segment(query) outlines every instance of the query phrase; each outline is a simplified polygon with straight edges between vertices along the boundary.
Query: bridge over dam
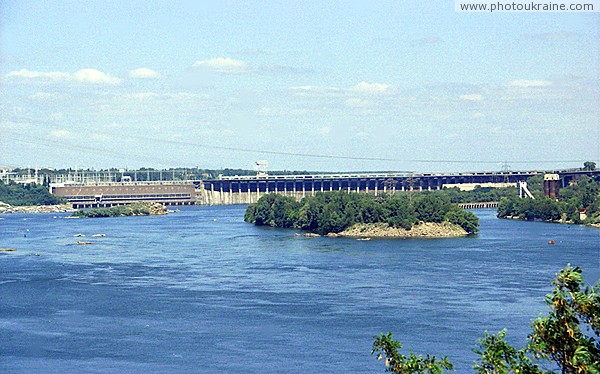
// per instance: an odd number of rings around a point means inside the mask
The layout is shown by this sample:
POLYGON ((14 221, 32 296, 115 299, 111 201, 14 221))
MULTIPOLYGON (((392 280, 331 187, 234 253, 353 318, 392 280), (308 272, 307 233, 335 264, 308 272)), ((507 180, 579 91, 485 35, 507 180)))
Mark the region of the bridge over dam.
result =
POLYGON ((494 187, 511 186, 532 176, 541 175, 552 176, 543 182, 549 193, 556 194, 559 189, 581 175, 599 175, 600 170, 588 171, 574 169, 554 171, 516 171, 453 173, 372 173, 338 174, 228 176, 223 176, 217 179, 178 181, 142 181, 78 183, 56 183, 51 185, 51 193, 64 197, 76 208, 92 208, 126 204, 137 201, 148 201, 157 202, 167 205, 225 205, 254 203, 262 196, 269 193, 276 193, 298 199, 326 191, 343 191, 369 193, 375 195, 400 191, 427 191, 453 187, 464 189, 472 189, 477 185, 484 187, 494 187))

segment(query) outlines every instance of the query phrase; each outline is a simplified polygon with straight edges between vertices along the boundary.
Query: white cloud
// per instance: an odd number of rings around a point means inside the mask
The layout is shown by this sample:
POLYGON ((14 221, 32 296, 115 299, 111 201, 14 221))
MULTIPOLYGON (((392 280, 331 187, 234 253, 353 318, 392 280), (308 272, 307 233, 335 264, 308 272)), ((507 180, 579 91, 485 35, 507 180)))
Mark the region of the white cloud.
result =
POLYGON ((55 122, 61 121, 63 120, 65 116, 64 113, 60 112, 55 112, 51 114, 49 118, 53 121, 57 121, 55 122))
POLYGON ((304 108, 296 109, 280 109, 268 107, 263 107, 256 111, 256 115, 263 116, 304 116, 314 114, 319 111, 315 109, 304 108))
POLYGON ((143 68, 138 68, 130 71, 129 73, 129 77, 134 78, 143 78, 154 79, 158 79, 163 78, 161 74, 155 71, 148 68, 142 67, 143 68))
POLYGON ((344 88, 324 86, 309 86, 311 85, 291 87, 290 90, 295 94, 303 96, 347 96, 364 95, 387 94, 392 92, 392 87, 386 84, 380 83, 373 83, 361 82, 350 88, 344 88))
POLYGON ((89 68, 79 70, 72 75, 77 81, 87 83, 96 84, 100 84, 117 85, 121 83, 121 79, 102 72, 98 70, 89 68))
POLYGON ((214 71, 222 73, 243 73, 248 71, 249 67, 247 63, 241 60, 237 60, 223 57, 213 58, 214 59, 196 61, 192 66, 196 68, 203 68, 214 71))
POLYGON ((370 106, 371 105, 371 101, 362 99, 360 98, 350 98, 345 101, 345 105, 348 107, 353 108, 365 108, 370 106))
POLYGON ((138 93, 125 94, 119 97, 129 100, 147 101, 154 100, 192 100, 207 99, 209 96, 205 94, 199 94, 183 92, 171 93, 142 92, 136 92, 138 93))
POLYGON ((585 37, 585 35, 571 32, 561 31, 554 32, 550 32, 535 34, 527 34, 521 35, 521 38, 525 40, 542 41, 553 41, 578 38, 585 37))
POLYGON ((482 95, 478 94, 469 94, 465 95, 461 95, 459 98, 463 100, 470 101, 483 101, 484 99, 484 97, 482 95))
POLYGON ((87 68, 85 69, 81 69, 74 73, 73 74, 65 72, 44 72, 32 71, 25 69, 11 72, 6 75, 7 78, 25 79, 30 80, 52 81, 56 82, 61 81, 76 81, 84 83, 99 84, 117 85, 121 83, 121 79, 91 68, 87 68))
POLYGON ((389 85, 380 83, 369 83, 362 81, 352 88, 352 91, 360 93, 371 94, 384 93, 389 92, 391 87, 389 85))
POLYGON ((32 100, 47 101, 56 100, 60 98, 61 97, 60 95, 56 93, 42 92, 37 92, 29 96, 29 99, 32 100))
POLYGON ((327 97, 336 96, 343 94, 343 90, 335 87, 317 86, 313 86, 308 85, 304 86, 289 87, 293 94, 301 96, 319 96, 323 97, 323 96, 327 97))
POLYGON ((127 94, 123 95, 124 100, 125 99, 136 100, 145 100, 156 99, 160 98, 160 94, 153 92, 140 92, 136 93, 127 94))
POLYGON ((104 142, 112 140, 111 137, 105 134, 96 133, 92 133, 91 135, 91 139, 95 141, 104 142))
POLYGON ((549 86, 552 84, 550 81, 540 80, 525 80, 522 79, 518 80, 514 80, 510 82, 509 81, 509 86, 516 87, 526 88, 535 87, 544 87, 549 86))
POLYGON ((66 130, 55 130, 50 133, 50 134, 52 137, 59 138, 66 138, 71 136, 71 132, 70 132, 66 130))
POLYGON ((320 135, 326 135, 330 133, 331 132, 331 128, 327 126, 323 126, 316 129, 316 133, 320 135))
POLYGON ((54 81, 67 80, 71 78, 71 76, 69 73, 61 72, 42 72, 32 71, 25 69, 20 69, 22 70, 10 72, 5 76, 8 78, 37 79, 50 80, 54 81))
POLYGON ((365 140, 369 138, 370 138, 370 134, 368 132, 364 131, 360 131, 356 133, 352 136, 352 137, 358 140, 365 140))
POLYGON ((263 107, 257 111, 256 114, 260 116, 268 116, 273 114, 273 110, 271 108, 267 107, 263 107))

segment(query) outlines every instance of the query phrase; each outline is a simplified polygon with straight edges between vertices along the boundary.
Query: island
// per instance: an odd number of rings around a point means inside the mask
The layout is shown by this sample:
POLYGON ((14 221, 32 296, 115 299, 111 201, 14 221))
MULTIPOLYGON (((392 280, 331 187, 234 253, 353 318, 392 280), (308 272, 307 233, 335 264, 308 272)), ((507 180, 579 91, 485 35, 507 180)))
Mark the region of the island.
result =
POLYGON ((426 193, 414 194, 374 195, 337 191, 321 192, 304 198, 298 203, 294 198, 275 194, 264 195, 254 204, 247 205, 244 221, 258 225, 302 230, 312 234, 364 238, 382 237, 389 238, 430 237, 453 237, 470 235, 478 231, 479 221, 476 215, 460 208, 451 202, 447 196, 426 193))
POLYGON ((110 208, 98 208, 86 210, 78 210, 72 213, 71 217, 76 218, 93 218, 110 217, 133 216, 165 215, 169 212, 166 207, 159 203, 140 202, 127 205, 108 207, 110 208))

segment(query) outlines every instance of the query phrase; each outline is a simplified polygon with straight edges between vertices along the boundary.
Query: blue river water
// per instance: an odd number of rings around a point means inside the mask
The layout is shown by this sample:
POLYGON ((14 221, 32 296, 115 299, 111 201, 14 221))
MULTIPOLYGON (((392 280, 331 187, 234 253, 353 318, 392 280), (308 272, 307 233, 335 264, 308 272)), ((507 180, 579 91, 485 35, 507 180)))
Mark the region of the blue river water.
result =
POLYGON ((548 311, 543 299, 556 272, 568 263, 583 267, 586 282, 595 283, 600 277, 600 229, 589 227, 496 219, 492 210, 475 210, 481 221, 481 234, 466 238, 356 241, 352 239, 295 237, 294 231, 259 227, 243 222, 244 206, 192 207, 164 216, 90 219, 63 219, 64 214, 5 214, 0 221, 0 247, 13 247, 17 252, 0 253, 0 373, 169 372, 222 373, 373 373, 385 371, 383 364, 370 354, 374 335, 389 331, 408 348, 419 354, 448 355, 459 373, 469 373, 477 356, 472 352, 485 330, 495 332, 507 327, 509 341, 520 346, 524 344, 533 318, 548 311), (91 245, 75 245, 77 240, 90 241, 91 245))

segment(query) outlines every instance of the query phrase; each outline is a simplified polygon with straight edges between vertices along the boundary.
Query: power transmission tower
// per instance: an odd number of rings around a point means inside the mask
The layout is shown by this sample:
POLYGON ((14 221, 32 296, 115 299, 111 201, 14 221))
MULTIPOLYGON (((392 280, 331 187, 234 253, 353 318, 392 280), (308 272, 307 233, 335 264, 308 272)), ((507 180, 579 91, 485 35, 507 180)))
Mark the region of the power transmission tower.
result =
POLYGON ((255 162, 255 169, 257 172, 257 177, 264 177, 268 176, 268 172, 267 170, 268 166, 268 162, 265 160, 260 160, 255 162))

